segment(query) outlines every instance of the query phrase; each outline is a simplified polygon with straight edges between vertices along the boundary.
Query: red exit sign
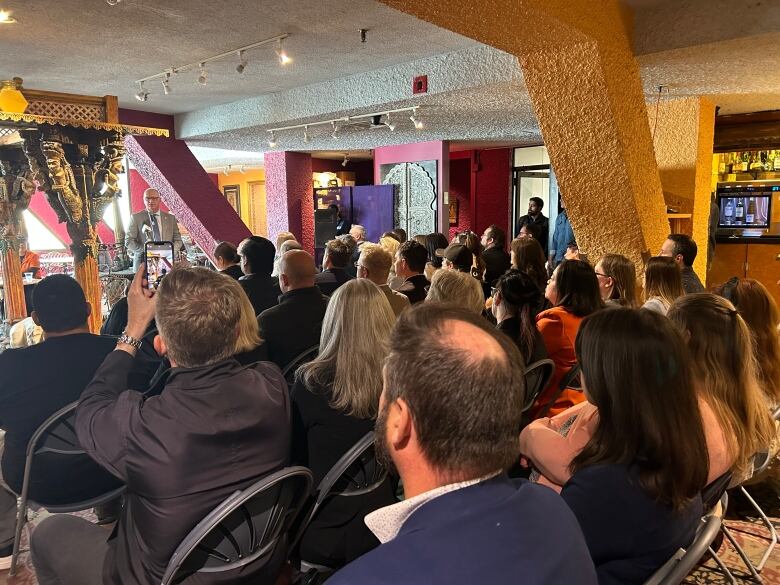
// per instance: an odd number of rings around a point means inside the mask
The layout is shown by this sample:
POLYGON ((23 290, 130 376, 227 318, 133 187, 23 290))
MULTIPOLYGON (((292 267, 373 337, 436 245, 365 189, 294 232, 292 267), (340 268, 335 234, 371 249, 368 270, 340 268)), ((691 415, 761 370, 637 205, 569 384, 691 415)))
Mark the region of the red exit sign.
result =
POLYGON ((421 75, 423 76, 418 76, 413 79, 413 94, 422 94, 427 93, 428 89, 428 80, 427 75, 421 75))

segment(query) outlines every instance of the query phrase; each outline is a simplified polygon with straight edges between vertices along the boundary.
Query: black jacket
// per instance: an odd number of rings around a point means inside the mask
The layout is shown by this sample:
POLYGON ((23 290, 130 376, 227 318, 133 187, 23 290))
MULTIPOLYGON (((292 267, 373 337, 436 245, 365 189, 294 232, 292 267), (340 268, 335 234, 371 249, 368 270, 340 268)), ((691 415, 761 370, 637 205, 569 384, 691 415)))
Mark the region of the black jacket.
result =
POLYGON ((258 315, 267 309, 276 305, 281 291, 279 287, 278 280, 268 275, 256 274, 244 275, 239 279, 239 283, 246 293, 253 307, 255 314, 258 315))
POLYGON ((104 583, 128 585, 159 583, 173 552, 193 527, 234 491, 243 489, 264 475, 279 469, 289 463, 290 413, 287 385, 275 365, 263 361, 246 368, 231 358, 201 368, 173 368, 161 395, 146 399, 136 391, 124 391, 124 380, 133 360, 126 352, 117 349, 107 357, 82 395, 77 412, 76 429, 79 440, 89 455, 127 483, 126 499, 103 566, 104 583))
POLYGON ((220 271, 221 273, 231 277, 239 281, 244 275, 244 274, 239 265, 235 264, 235 265, 230 266, 224 270, 220 271))
POLYGON ((413 304, 424 301, 427 296, 427 288, 430 284, 424 274, 419 274, 407 278, 402 285, 398 288, 397 292, 404 294, 408 297, 411 304, 413 304))
POLYGON ((494 247, 486 250, 482 253, 482 259, 485 265, 485 274, 484 278, 485 282, 491 285, 509 269, 511 265, 510 256, 506 251, 501 248, 494 247))
POLYGON ((329 297, 324 296, 317 287, 313 287, 292 290, 280 296, 278 305, 263 312, 258 318, 261 336, 267 347, 269 360, 275 363, 282 369, 298 355, 311 347, 319 344, 322 324, 329 297))
POLYGON ((315 275, 315 283, 322 293, 328 296, 332 295, 341 285, 353 279, 354 277, 347 273, 345 269, 341 268, 330 268, 315 275))

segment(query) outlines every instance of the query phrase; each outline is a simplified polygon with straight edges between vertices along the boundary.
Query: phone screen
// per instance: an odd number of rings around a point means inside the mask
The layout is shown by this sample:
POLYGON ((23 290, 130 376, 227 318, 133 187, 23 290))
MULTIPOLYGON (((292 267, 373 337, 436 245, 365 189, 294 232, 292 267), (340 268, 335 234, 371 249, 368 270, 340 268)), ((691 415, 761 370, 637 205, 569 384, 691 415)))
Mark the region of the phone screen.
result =
POLYGON ((158 241, 156 242, 147 242, 145 246, 145 256, 147 287, 151 290, 156 290, 162 280, 173 268, 174 258, 172 242, 168 241, 166 242, 158 241))

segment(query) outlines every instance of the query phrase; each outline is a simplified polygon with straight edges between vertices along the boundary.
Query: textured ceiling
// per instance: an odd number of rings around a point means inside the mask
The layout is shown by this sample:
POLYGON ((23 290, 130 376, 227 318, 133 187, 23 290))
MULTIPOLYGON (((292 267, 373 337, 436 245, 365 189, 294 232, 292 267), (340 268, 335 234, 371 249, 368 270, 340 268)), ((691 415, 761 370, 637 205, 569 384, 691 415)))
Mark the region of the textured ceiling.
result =
POLYGON ((354 74, 476 45, 473 41, 393 10, 373 0, 297 0, 285 3, 269 0, 123 0, 113 8, 103 0, 0 0, 0 7, 11 10, 19 24, 0 27, 0 77, 21 76, 29 88, 98 95, 118 95, 121 106, 164 113, 178 113, 354 74), (173 94, 163 97, 160 81, 146 84, 152 95, 145 104, 132 98, 138 89, 134 80, 284 33, 291 33, 284 46, 294 63, 281 68, 271 46, 248 52, 249 64, 241 77, 235 71, 237 57, 208 65, 208 86, 197 85, 197 70, 179 74, 171 80, 173 94), (368 28, 368 42, 361 44, 358 28, 368 28))

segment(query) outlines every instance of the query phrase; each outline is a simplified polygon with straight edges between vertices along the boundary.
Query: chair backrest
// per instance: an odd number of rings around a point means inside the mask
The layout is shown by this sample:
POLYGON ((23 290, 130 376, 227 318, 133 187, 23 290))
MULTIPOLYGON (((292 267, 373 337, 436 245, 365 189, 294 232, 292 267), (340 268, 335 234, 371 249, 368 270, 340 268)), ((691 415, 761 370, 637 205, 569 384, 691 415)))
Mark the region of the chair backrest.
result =
POLYGON ((377 461, 374 443, 374 431, 368 433, 338 460, 321 481, 317 487, 315 500, 299 527, 293 545, 297 544, 304 532, 326 500, 336 497, 353 497, 367 494, 379 488, 386 481, 388 474, 387 469, 377 461))
POLYGON ((646 585, 679 585, 688 575, 699 562, 708 550, 719 533, 722 522, 722 516, 726 506, 722 506, 717 510, 713 511, 702 519, 693 542, 686 550, 680 549, 643 584, 646 585))
POLYGON ((52 453, 67 456, 77 456, 84 455, 85 451, 80 445, 77 438, 75 428, 75 412, 78 405, 78 401, 67 405, 53 414, 42 423, 28 441, 26 455, 28 468, 34 455, 46 453, 52 453))
POLYGON ((310 361, 316 357, 319 351, 319 346, 315 345, 303 351, 290 361, 282 370, 282 374, 290 387, 294 383, 296 371, 299 366, 310 361))
POLYGON ((523 412, 527 411, 533 404, 538 396, 547 386, 554 372, 555 366, 554 362, 549 359, 542 359, 528 365, 525 371, 526 392, 524 404, 523 408, 523 412))
POLYGON ((313 478, 309 469, 301 467, 288 467, 263 478, 244 490, 235 492, 194 527, 173 554, 162 580, 162 585, 178 583, 195 573, 215 573, 241 569, 241 577, 249 577, 277 562, 280 568, 287 555, 287 534, 302 506, 312 492, 313 478), (285 548, 280 555, 280 546, 285 548))

